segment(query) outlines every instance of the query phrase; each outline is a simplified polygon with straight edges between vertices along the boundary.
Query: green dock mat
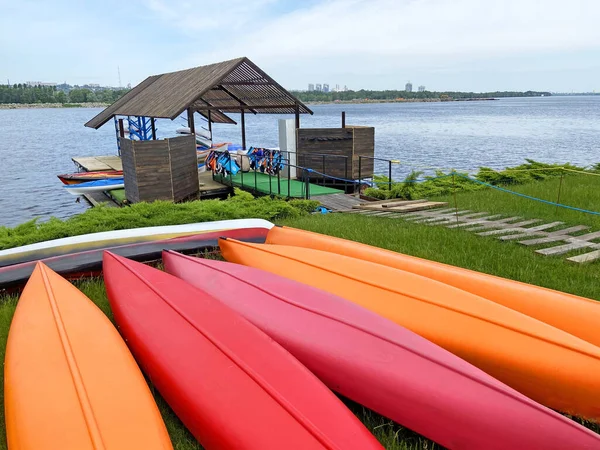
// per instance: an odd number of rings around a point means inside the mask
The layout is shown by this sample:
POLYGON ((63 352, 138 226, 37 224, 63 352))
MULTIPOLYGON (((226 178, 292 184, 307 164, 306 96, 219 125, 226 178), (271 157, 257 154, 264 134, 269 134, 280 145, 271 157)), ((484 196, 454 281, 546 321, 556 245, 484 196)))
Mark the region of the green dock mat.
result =
POLYGON ((126 199, 125 193, 125 189, 115 189, 108 192, 108 193, 117 203, 122 204, 126 199))
MULTIPOLYGON (((241 188, 250 189, 266 194, 278 195, 299 198, 306 198, 306 183, 302 181, 281 177, 281 178, 258 172, 251 172, 244 173, 240 172, 234 176, 229 177, 215 176, 215 180, 220 181, 227 184, 231 181, 233 185, 241 188)), ((309 186, 309 193, 311 197, 323 195, 343 193, 344 191, 311 183, 309 186)))

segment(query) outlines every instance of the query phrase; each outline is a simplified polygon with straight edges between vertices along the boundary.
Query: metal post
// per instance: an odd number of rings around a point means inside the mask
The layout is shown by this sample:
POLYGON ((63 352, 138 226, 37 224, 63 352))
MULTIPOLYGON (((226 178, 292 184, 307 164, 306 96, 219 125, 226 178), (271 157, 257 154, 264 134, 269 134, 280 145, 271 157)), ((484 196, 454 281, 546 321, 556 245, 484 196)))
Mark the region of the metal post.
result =
POLYGON ((272 196, 272 177, 270 173, 267 173, 269 180, 269 195, 272 196))
POLYGON ((281 196, 281 185, 280 174, 280 170, 277 170, 278 186, 278 195, 281 196))
POLYGON ((345 111, 342 111, 341 116, 341 128, 345 128, 346 126, 346 115, 345 111))
POLYGON ((348 184, 347 186, 348 180, 348 159, 347 157, 344 159, 345 163, 345 171, 344 190, 346 194, 348 190, 348 184))
POLYGON ((359 155, 358 164, 358 174, 359 190, 360 192, 360 187, 362 178, 361 174, 361 170, 362 156, 359 155))
POLYGON ((231 153, 228 153, 230 165, 230 170, 228 171, 229 173, 230 185, 233 189, 232 171, 232 162, 231 153))
POLYGON ((209 109, 207 114, 208 118, 208 129, 211 135, 211 142, 212 140, 212 127, 211 112, 209 109))
POLYGON ((304 172, 305 180, 305 197, 306 199, 310 199, 309 192, 309 185, 310 187, 309 177, 307 176, 307 172, 305 168, 304 172))
POLYGON ((300 104, 296 103, 295 108, 295 128, 298 129, 300 128, 300 120, 299 105, 300 104))
POLYGON ((241 109, 241 119, 242 139, 242 146, 243 150, 246 150, 246 144, 245 125, 245 118, 244 111, 245 110, 241 109))
POLYGON ((388 162, 388 171, 389 179, 388 188, 391 192, 392 186, 392 162, 390 159, 388 162))
POLYGON ((564 170, 561 174, 559 184, 559 189, 558 191, 556 211, 558 214, 558 208, 559 208, 558 204, 560 204, 560 200, 563 182, 564 170))
POLYGON ((290 164, 291 164, 290 160, 288 158, 288 193, 287 197, 290 198, 291 196, 291 168, 290 164))
POLYGON ((242 188, 244 187, 243 174, 243 158, 247 155, 241 155, 241 163, 240 172, 241 184, 242 188))
POLYGON ((255 190, 254 188, 255 193, 258 192, 257 187, 257 168, 255 165, 254 172, 254 180, 255 184, 254 186, 255 190))

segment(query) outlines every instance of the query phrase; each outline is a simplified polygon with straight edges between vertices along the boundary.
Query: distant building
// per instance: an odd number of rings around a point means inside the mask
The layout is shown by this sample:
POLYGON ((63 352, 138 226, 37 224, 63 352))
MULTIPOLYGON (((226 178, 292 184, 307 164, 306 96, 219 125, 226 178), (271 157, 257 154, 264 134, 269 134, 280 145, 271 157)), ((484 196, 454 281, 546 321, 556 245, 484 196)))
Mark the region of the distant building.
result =
POLYGON ((34 86, 42 86, 46 87, 50 86, 55 86, 58 84, 56 83, 47 82, 35 81, 29 81, 25 83, 29 86, 31 87, 34 86))
POLYGON ((344 91, 348 91, 348 89, 346 85, 345 84, 343 89, 344 91))
POLYGON ((323 92, 328 92, 330 91, 329 86, 330 85, 326 83, 324 84, 323 85, 323 92))
POLYGON ((413 86, 411 82, 410 81, 406 83, 405 87, 405 91, 408 92, 412 92, 413 90, 413 86))
POLYGON ((424 85, 420 85, 418 88, 418 92, 424 92, 426 89, 424 85))
POLYGON ((315 85, 313 83, 309 83, 308 86, 308 91, 311 92, 315 90, 315 85))
POLYGON ((338 92, 340 91, 340 86, 341 85, 337 84, 335 86, 335 91, 338 92))
POLYGON ((319 92, 322 92, 323 91, 322 86, 320 83, 317 83, 315 87, 315 90, 319 92))

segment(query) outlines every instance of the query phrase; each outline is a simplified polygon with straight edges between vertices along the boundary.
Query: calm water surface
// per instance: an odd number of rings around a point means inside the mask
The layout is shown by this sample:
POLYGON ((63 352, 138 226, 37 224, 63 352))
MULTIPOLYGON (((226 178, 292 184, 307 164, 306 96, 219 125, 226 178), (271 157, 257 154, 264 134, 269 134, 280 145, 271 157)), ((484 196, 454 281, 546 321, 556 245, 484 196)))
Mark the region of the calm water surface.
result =
MULTIPOLYGON (((481 166, 501 168, 522 163, 527 158, 556 163, 570 162, 581 166, 600 162, 600 97, 550 97, 477 102, 335 105, 313 105, 314 116, 301 116, 302 127, 338 127, 341 111, 346 110, 348 124, 375 126, 376 156, 401 160, 403 165, 395 167, 394 177, 404 176, 410 169, 425 166, 474 170, 481 166)), ((76 203, 76 198, 64 191, 55 175, 75 171, 71 156, 116 155, 115 133, 112 120, 99 130, 86 129, 83 124, 102 110, 90 108, 63 109, 0 110, 0 187, 0 225, 13 226, 35 217, 45 220, 51 216, 64 218, 84 211, 87 207, 84 201, 76 203)), ((246 121, 248 146, 278 146, 277 119, 291 116, 249 115, 246 121)), ((241 142, 240 127, 231 125, 215 125, 215 141, 241 142)), ((158 120, 158 138, 172 136, 182 121, 158 120)))

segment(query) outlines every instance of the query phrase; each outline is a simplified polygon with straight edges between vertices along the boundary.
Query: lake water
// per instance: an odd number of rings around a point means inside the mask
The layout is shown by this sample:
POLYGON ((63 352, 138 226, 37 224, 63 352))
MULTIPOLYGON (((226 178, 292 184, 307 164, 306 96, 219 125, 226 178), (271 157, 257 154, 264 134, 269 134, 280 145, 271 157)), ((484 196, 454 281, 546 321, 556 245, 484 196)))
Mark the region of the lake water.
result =
MULTIPOLYGON (((555 97, 504 99, 496 101, 433 103, 330 105, 313 105, 314 116, 301 115, 301 127, 339 127, 341 120, 341 111, 346 111, 346 122, 350 124, 375 126, 376 156, 401 160, 402 165, 394 167, 394 178, 403 176, 413 168, 424 166, 473 170, 481 166, 502 168, 523 163, 526 158, 555 163, 569 162, 580 165, 589 165, 600 161, 600 97, 555 97)), ((64 191, 56 175, 75 171, 71 156, 116 155, 115 131, 112 120, 99 130, 85 128, 82 124, 102 110, 91 108, 70 109, 40 109, 0 110, 0 187, 0 225, 13 226, 36 216, 43 220, 53 216, 63 218, 85 211, 87 204, 64 191)), ((247 146, 278 146, 277 119, 291 116, 246 115, 247 146)), ((239 125, 214 125, 215 141, 241 142, 239 125)), ((184 121, 158 120, 157 124, 159 138, 174 136, 174 130, 184 121)), ((239 124, 239 117, 232 116, 239 124)))

